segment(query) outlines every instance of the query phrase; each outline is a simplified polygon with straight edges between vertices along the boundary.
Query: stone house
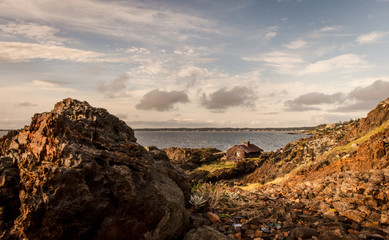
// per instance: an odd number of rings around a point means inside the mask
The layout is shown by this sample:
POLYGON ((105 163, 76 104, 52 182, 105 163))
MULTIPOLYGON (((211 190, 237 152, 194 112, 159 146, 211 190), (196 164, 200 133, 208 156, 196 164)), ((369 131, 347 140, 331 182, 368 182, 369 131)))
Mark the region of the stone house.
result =
POLYGON ((230 148, 226 151, 226 159, 229 160, 235 161, 240 160, 247 158, 257 158, 263 151, 262 149, 255 145, 250 143, 251 142, 247 141, 243 143, 245 144, 237 145, 236 145, 230 148))

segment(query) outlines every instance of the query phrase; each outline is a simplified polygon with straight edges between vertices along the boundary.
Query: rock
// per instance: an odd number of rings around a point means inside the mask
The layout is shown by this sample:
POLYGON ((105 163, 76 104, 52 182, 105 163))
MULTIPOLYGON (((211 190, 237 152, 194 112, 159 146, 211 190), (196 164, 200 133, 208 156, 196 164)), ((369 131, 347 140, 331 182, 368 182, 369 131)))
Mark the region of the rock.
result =
POLYGON ((215 148, 203 148, 199 149, 193 148, 186 148, 170 147, 164 150, 171 161, 176 164, 181 168, 185 170, 193 170, 197 168, 201 165, 207 163, 221 160, 222 154, 216 154, 222 152, 215 148))
POLYGON ((13 224, 13 222, 20 213, 19 210, 20 205, 18 183, 19 185, 19 173, 16 162, 14 162, 11 158, 5 157, 0 157, 0 236, 7 236, 13 224))
POLYGON ((380 222, 383 224, 389 225, 389 211, 384 211, 381 213, 381 217, 380 222))
POLYGON ((297 227, 293 229, 292 228, 290 236, 296 238, 300 238, 304 239, 311 238, 314 236, 318 236, 318 231, 314 229, 306 227, 297 227))
POLYGON ((184 239, 185 240, 197 240, 201 239, 212 240, 228 240, 233 239, 225 235, 210 227, 206 226, 203 226, 192 230, 185 234, 184 239))
POLYGON ((340 215, 347 217, 349 219, 358 223, 361 223, 364 219, 366 216, 366 214, 362 212, 355 210, 350 210, 345 212, 344 212, 341 214, 340 215))
POLYGON ((0 173, 4 183, 0 187, 1 200, 5 194, 10 199, 5 202, 0 200, 3 221, 6 228, 4 239, 142 239, 174 239, 183 234, 189 220, 188 212, 185 208, 185 197, 177 182, 182 182, 185 177, 182 172, 178 172, 166 159, 158 159, 161 155, 150 153, 137 143, 132 129, 123 122, 103 109, 91 107, 87 102, 81 102, 68 98, 56 104, 53 111, 34 115, 31 125, 0 139, 0 173))
POLYGON ((221 221, 218 215, 211 212, 207 212, 207 215, 209 219, 212 223, 216 223, 221 221))

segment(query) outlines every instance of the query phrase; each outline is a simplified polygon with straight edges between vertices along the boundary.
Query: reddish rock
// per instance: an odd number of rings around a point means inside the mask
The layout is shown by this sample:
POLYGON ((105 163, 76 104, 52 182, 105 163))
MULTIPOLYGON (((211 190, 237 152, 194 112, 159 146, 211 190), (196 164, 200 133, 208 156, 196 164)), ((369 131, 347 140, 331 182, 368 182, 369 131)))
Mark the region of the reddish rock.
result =
POLYGON ((218 215, 211 212, 207 212, 207 215, 209 219, 212 223, 216 223, 221 221, 218 215))

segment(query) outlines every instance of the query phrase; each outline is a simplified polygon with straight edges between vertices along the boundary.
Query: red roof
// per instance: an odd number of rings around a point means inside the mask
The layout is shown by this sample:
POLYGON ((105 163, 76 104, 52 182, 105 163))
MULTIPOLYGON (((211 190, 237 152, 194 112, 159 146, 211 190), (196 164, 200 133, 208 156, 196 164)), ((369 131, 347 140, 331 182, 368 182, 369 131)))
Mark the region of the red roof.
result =
POLYGON ((263 149, 262 149, 255 145, 250 143, 251 142, 246 142, 243 144, 238 146, 244 151, 244 152, 249 154, 250 153, 258 153, 263 152, 263 149))

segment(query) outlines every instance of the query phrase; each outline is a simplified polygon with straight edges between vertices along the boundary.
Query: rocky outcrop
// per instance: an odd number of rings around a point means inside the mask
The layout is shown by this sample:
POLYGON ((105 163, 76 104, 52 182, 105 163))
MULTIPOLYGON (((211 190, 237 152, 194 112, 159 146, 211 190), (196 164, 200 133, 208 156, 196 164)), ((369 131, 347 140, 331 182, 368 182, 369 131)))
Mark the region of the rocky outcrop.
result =
POLYGON ((372 110, 367 114, 367 117, 362 119, 354 125, 353 125, 345 136, 339 143, 340 145, 344 145, 348 143, 349 141, 361 136, 362 135, 367 132, 383 124, 384 122, 389 120, 389 98, 387 98, 387 99, 381 102, 372 110))
POLYGON ((0 235, 2 239, 175 239, 183 234, 189 219, 185 205, 185 198, 189 193, 190 186, 187 177, 178 169, 173 167, 165 156, 159 152, 147 151, 137 143, 132 129, 123 122, 103 109, 91 107, 88 103, 66 98, 55 105, 54 111, 34 115, 30 125, 18 131, 14 131, 0 139, 0 235))
POLYGON ((220 160, 224 156, 220 153, 221 151, 215 148, 199 148, 201 149, 193 148, 185 148, 171 147, 164 150, 171 161, 181 168, 185 170, 193 170, 199 167, 204 164, 220 160))
POLYGON ((263 159, 261 166, 252 173, 243 178, 241 184, 257 182, 264 183, 269 182, 278 178, 282 180, 294 178, 297 176, 299 182, 304 180, 300 178, 319 178, 334 173, 352 170, 354 171, 386 168, 388 165, 388 126, 387 122, 389 119, 389 99, 378 104, 376 108, 369 112, 367 116, 359 121, 351 121, 346 124, 333 124, 316 130, 311 137, 290 143, 283 149, 276 152, 271 152, 260 157, 263 159))

